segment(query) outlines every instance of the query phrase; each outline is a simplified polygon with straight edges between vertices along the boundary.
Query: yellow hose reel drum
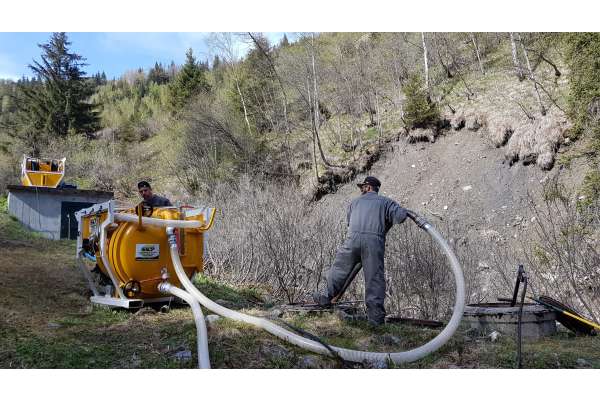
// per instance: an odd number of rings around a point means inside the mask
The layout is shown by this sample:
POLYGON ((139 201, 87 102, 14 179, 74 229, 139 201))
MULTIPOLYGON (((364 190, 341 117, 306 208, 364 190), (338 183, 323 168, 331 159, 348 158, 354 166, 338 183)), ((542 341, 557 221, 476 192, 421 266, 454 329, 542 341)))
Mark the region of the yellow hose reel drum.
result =
MULTIPOLYGON (((209 229, 215 213, 192 212, 192 208, 184 209, 175 207, 148 209, 139 206, 134 209, 117 212, 135 215, 139 222, 124 222, 115 217, 115 223, 107 227, 105 256, 124 295, 130 299, 148 299, 165 297, 158 291, 158 285, 164 278, 164 272, 168 274, 170 284, 181 286, 174 269, 165 227, 143 223, 141 216, 157 219, 196 221, 200 223, 198 228, 176 228, 175 231, 179 249, 179 254, 187 276, 191 277, 195 272, 203 272, 204 242, 203 232, 209 229)), ((105 275, 110 277, 111 273, 103 261, 100 245, 100 227, 108 216, 108 211, 82 216, 82 239, 88 249, 94 252, 97 265, 105 275)))

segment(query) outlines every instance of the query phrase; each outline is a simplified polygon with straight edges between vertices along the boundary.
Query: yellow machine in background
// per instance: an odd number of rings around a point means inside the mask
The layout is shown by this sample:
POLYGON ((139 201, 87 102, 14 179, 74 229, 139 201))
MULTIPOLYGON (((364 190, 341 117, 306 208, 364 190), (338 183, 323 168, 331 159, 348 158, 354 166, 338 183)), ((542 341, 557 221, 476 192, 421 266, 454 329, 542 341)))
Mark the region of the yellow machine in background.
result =
POLYGON ((169 301, 158 289, 158 285, 168 277, 172 285, 181 285, 173 269, 166 230, 166 226, 176 226, 176 238, 180 256, 186 275, 190 277, 197 272, 202 272, 204 264, 204 234, 212 225, 215 210, 210 208, 180 208, 176 207, 146 208, 142 206, 118 208, 115 201, 109 201, 82 210, 76 213, 79 226, 77 252, 78 260, 94 294, 91 300, 95 303, 128 308, 137 308, 148 302, 169 301), (83 259, 87 259, 96 263, 98 272, 109 279, 111 283, 108 288, 97 285, 83 259))
POLYGON ((30 186, 56 188, 63 179, 65 171, 65 164, 66 158, 58 159, 48 159, 29 157, 25 155, 23 159, 21 173, 21 181, 24 186, 30 186))

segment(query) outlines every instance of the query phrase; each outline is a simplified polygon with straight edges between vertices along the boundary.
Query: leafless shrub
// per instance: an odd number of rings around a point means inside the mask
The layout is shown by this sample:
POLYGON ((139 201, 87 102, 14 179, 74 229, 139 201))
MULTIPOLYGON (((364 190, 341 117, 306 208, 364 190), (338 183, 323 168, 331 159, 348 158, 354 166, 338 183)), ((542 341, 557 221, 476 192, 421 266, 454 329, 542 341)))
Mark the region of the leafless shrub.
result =
POLYGON ((448 313, 452 300, 452 278, 444 254, 440 252, 437 246, 428 235, 409 222, 400 229, 395 229, 388 234, 386 254, 386 263, 388 286, 389 311, 395 310, 406 316, 428 318, 438 318, 448 313))
POLYGON ((148 179, 149 171, 153 164, 156 157, 157 151, 147 151, 143 146, 127 147, 118 142, 103 139, 89 140, 81 136, 66 136, 68 137, 55 139, 44 150, 43 156, 54 157, 66 157, 65 182, 77 184, 80 188, 90 188, 102 190, 114 191, 117 198, 124 198, 131 197, 137 181, 144 178, 148 179))
POLYGON ((4 194, 6 189, 8 185, 13 184, 19 184, 20 168, 20 161, 15 154, 0 153, 0 195, 4 194))
POLYGON ((294 188, 283 186, 274 187, 246 179, 234 184, 217 186, 209 197, 201 201, 217 205, 220 210, 216 224, 211 232, 208 253, 210 263, 207 273, 232 283, 255 284, 267 286, 275 297, 290 302, 308 298, 312 291, 317 289, 323 278, 324 270, 332 263, 336 248, 341 243, 343 234, 343 216, 339 213, 321 211, 302 199, 294 188))
MULTIPOLYGON (((386 272, 388 283, 388 301, 387 308, 389 313, 399 313, 404 316, 423 318, 448 319, 451 315, 455 299, 455 281, 446 256, 428 234, 421 230, 409 221, 393 229, 388 235, 386 249, 386 272)), ((488 295, 488 288, 482 285, 488 270, 487 264, 484 260, 486 248, 477 241, 470 241, 458 224, 447 223, 438 227, 454 250, 463 270, 466 286, 466 302, 479 302, 488 295)))
MULTIPOLYGON (((324 289, 325 276, 345 235, 345 207, 326 200, 317 204, 304 201, 293 187, 265 185, 255 179, 245 178, 235 184, 218 184, 209 196, 195 199, 205 204, 213 204, 220 208, 215 225, 209 233, 207 252, 208 263, 206 273, 233 284, 257 285, 267 288, 277 301, 295 302, 309 299, 312 292, 324 289)), ((454 279, 445 256, 426 233, 409 221, 395 228, 388 234, 386 248, 387 313, 424 318, 448 318, 454 304, 454 279)), ((468 302, 482 301, 490 290, 482 284, 489 268, 483 260, 487 250, 476 242, 469 243, 458 229, 458 224, 442 226, 444 233, 455 250, 464 270, 468 302)), ((362 300, 364 296, 364 282, 360 275, 347 290, 344 300, 362 300)))
POLYGON ((598 215, 600 208, 597 200, 591 205, 582 206, 574 195, 570 193, 555 178, 548 181, 544 186, 543 201, 537 205, 530 196, 529 206, 535 217, 534 229, 535 239, 525 250, 525 256, 535 278, 534 288, 542 294, 547 294, 584 312, 597 321, 600 317, 600 250, 599 241, 600 223, 598 215))

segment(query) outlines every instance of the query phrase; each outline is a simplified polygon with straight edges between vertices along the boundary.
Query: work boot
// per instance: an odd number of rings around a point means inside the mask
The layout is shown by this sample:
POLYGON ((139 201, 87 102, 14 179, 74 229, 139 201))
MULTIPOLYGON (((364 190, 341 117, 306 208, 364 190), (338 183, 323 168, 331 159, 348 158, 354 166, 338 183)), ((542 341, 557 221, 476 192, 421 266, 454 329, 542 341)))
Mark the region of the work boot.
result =
POLYGON ((330 298, 326 295, 318 292, 314 292, 312 296, 314 302, 320 306, 326 307, 327 306, 331 306, 332 304, 330 298))

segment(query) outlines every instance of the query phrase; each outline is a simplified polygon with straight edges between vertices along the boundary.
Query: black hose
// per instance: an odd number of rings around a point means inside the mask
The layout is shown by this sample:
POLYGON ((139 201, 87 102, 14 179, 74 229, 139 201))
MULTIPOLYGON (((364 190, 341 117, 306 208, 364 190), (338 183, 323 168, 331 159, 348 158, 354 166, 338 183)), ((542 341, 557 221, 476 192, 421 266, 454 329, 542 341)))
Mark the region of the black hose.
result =
POLYGON ((426 228, 424 227, 430 223, 426 220, 426 219, 415 212, 411 210, 407 209, 406 208, 407 216, 410 218, 416 223, 419 228, 424 229, 426 228))
POLYGON ((518 317, 517 336, 517 368, 520 369, 522 368, 522 318, 525 295, 527 290, 528 282, 527 276, 523 273, 521 279, 523 283, 523 289, 521 295, 521 300, 520 304, 518 317))
POLYGON ((512 296, 510 307, 514 307, 516 304, 518 293, 520 283, 524 280, 521 278, 523 277, 524 271, 523 265, 519 265, 518 268, 518 273, 513 293, 513 298, 512 296))
POLYGON ((324 340, 313 334, 289 323, 279 318, 270 318, 277 321, 299 334, 307 338, 315 341, 319 343, 325 347, 333 357, 341 363, 344 368, 351 368, 353 364, 346 360, 336 351, 328 344, 324 340))
POLYGON ((362 268, 362 263, 357 263, 353 268, 347 277, 342 287, 339 292, 335 295, 331 301, 332 303, 336 303, 339 302, 346 291, 358 273, 362 268))

